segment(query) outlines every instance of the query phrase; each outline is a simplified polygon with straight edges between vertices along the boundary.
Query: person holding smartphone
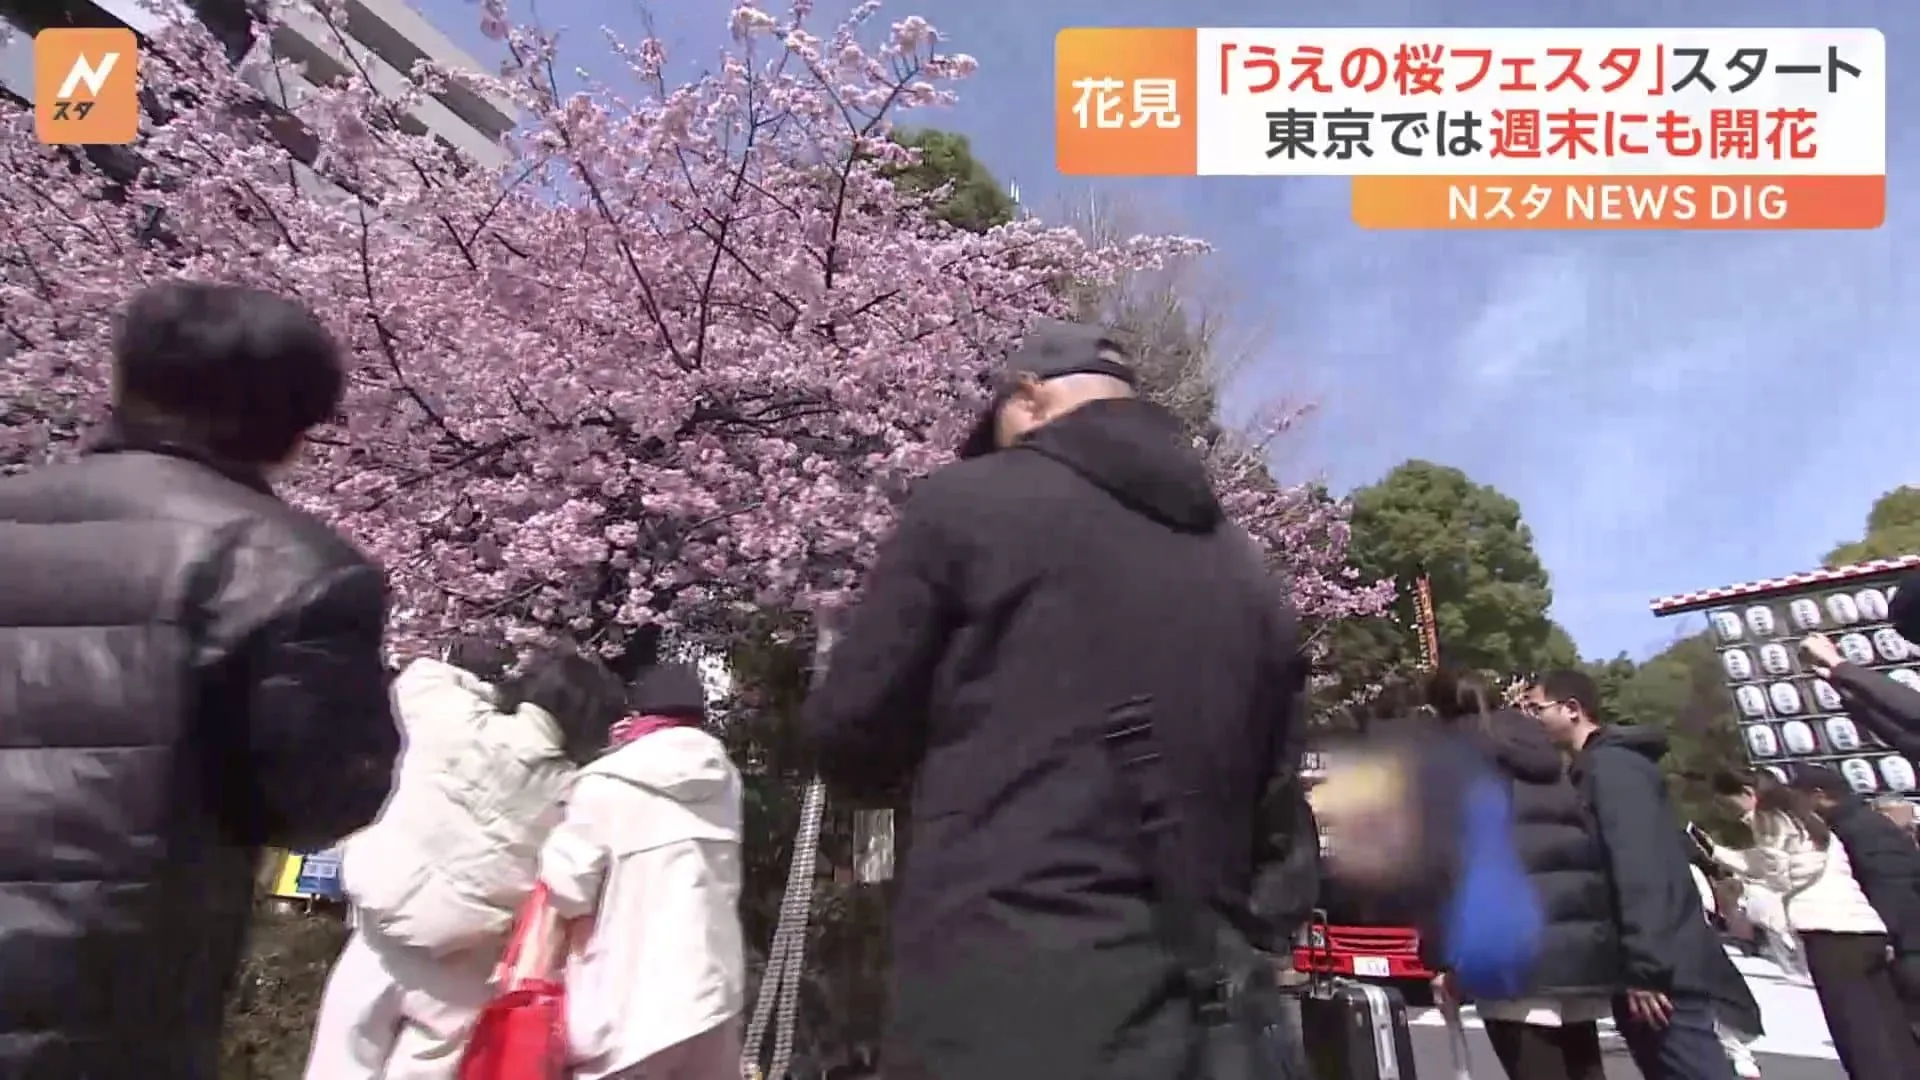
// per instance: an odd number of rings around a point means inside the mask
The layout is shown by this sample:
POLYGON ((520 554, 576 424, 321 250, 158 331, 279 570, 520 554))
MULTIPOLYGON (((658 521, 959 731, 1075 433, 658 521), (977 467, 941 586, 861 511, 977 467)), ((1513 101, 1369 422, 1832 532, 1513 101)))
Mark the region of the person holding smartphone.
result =
MULTIPOLYGON (((1712 860, 1729 873, 1731 881, 1738 882, 1740 915, 1755 929, 1751 940, 1757 951, 1789 974, 1804 980, 1808 977, 1803 948, 1790 927, 1783 898, 1765 882, 1764 857, 1753 848, 1732 848, 1717 843, 1702 829, 1689 824, 1689 831, 1697 843, 1704 843, 1712 860)), ((1778 778, 1765 771, 1753 774, 1721 773, 1712 779, 1714 794, 1751 830, 1759 809, 1759 787, 1763 784, 1778 785, 1778 778)))

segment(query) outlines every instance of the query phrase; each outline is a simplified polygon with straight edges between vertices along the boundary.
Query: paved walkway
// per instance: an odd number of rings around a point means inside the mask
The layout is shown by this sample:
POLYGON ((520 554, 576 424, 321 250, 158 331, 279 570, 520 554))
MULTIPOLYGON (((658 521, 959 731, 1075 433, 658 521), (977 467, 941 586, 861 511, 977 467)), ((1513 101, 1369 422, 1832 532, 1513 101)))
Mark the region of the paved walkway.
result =
MULTIPOLYGON (((1770 961, 1729 951, 1747 981, 1760 1007, 1767 1032, 1752 1047, 1765 1080, 1845 1080, 1832 1047, 1817 997, 1809 985, 1793 980, 1770 961)), ((1437 1009, 1417 1009, 1411 1015, 1419 1080, 1448 1080, 1453 1072, 1444 1034, 1444 1020, 1437 1009)), ((1484 1026, 1470 1006, 1463 1011, 1463 1021, 1469 1032, 1475 1080, 1500 1080, 1502 1073, 1482 1033, 1484 1026)), ((1610 1021, 1601 1022, 1603 1042, 1609 1052, 1608 1077, 1629 1080, 1637 1075, 1610 1021)))

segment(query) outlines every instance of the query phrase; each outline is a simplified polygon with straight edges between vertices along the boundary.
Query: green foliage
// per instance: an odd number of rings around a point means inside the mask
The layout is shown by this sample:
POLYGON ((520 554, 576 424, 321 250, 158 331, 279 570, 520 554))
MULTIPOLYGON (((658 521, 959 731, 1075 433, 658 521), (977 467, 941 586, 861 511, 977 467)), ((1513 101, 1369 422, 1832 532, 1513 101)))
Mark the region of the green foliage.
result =
POLYGON ((1828 553, 1824 561, 1826 567, 1836 567, 1866 561, 1920 553, 1920 487, 1902 486, 1884 494, 1875 502, 1868 515, 1866 535, 1860 540, 1840 545, 1828 553))
MULTIPOLYGON (((769 617, 761 628, 739 639, 729 657, 736 693, 723 719, 723 739, 742 774, 744 802, 742 928, 749 955, 751 989, 756 995, 785 892, 804 791, 813 769, 799 734, 798 716, 809 684, 811 642, 798 619, 769 617)), ((849 869, 855 860, 851 809, 830 802, 812 878, 813 897, 796 1039, 800 1053, 829 1062, 844 1060, 855 1045, 876 1045, 883 1012, 887 902, 886 890, 853 882, 849 869)))
POLYGON ((1638 671, 1638 666, 1623 653, 1610 660, 1582 662, 1581 668, 1594 679, 1599 691, 1602 718, 1609 722, 1626 722, 1632 707, 1624 698, 1628 697, 1630 687, 1638 671))
POLYGON ((1658 727, 1668 734, 1671 749, 1662 763, 1681 816, 1723 834, 1738 827, 1726 807, 1713 797, 1710 781, 1717 772, 1745 770, 1747 764, 1715 648, 1708 634, 1682 638, 1639 666, 1624 656, 1584 665, 1600 686, 1603 717, 1608 722, 1658 727))
POLYGON ((1391 617, 1348 621, 1332 629, 1335 674, 1342 691, 1357 691, 1413 664, 1419 655, 1412 584, 1423 572, 1430 578, 1442 660, 1468 668, 1506 675, 1570 666, 1577 661, 1573 641, 1548 615, 1552 592, 1517 503, 1492 487, 1475 483, 1458 469, 1417 460, 1402 463, 1378 483, 1354 492, 1350 558, 1365 580, 1392 579, 1402 587, 1391 617))
POLYGON ((298 1080, 302 1075, 310 1039, 329 972, 346 939, 347 931, 339 911, 327 908, 311 910, 277 901, 263 901, 256 909, 246 955, 227 1007, 220 1071, 220 1080, 298 1080))
POLYGON ((934 129, 897 132, 894 141, 921 151, 921 160, 915 165, 892 175, 896 186, 917 194, 928 194, 951 185, 935 216, 966 231, 982 233, 1013 220, 1015 205, 1007 189, 974 157, 969 139, 965 135, 934 129))
MULTIPOLYGON (((1127 344, 1141 395, 1172 411, 1195 436, 1211 443, 1223 433, 1218 404, 1223 383, 1251 358, 1257 337, 1248 333, 1232 300, 1233 283, 1215 276, 1201 258, 1181 258, 1152 269, 1128 271, 1107 282, 1063 282, 1061 288, 1077 319, 1101 323, 1113 329, 1127 344)), ((1122 247, 1135 235, 1172 231, 1165 219, 1124 198, 1091 192, 1066 204, 1062 220, 1092 245, 1122 247)))
POLYGON ((1089 315, 1100 318, 1130 344, 1140 394, 1170 409, 1188 430, 1210 441, 1221 432, 1218 416, 1219 373, 1215 348, 1219 325, 1215 319, 1197 309, 1179 292, 1170 288, 1163 291, 1131 290, 1116 287, 1087 305, 1089 315))

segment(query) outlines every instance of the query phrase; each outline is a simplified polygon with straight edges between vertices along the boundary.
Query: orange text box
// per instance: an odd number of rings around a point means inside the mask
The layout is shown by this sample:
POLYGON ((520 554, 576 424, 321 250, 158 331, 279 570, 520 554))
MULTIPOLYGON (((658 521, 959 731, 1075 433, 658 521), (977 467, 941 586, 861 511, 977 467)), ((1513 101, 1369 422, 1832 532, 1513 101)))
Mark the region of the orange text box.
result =
POLYGON ((1355 223, 1368 229, 1717 230, 1830 230, 1879 228, 1885 220, 1885 176, 1366 176, 1353 179, 1352 212, 1355 223))
POLYGON ((1197 161, 1197 31, 1190 29, 1119 29, 1067 28, 1056 36, 1056 163, 1062 174, 1122 176, 1194 175, 1197 161))

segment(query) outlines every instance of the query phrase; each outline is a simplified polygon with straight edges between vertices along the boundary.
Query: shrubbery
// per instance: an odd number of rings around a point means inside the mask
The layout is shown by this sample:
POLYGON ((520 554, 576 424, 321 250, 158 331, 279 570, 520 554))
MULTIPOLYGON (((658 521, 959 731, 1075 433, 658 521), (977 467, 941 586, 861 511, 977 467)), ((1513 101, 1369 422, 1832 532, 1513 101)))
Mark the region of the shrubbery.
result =
POLYGON ((347 937, 347 928, 339 912, 325 908, 310 910, 263 901, 256 911, 248 950, 229 1002, 222 1051, 221 1080, 299 1080, 327 976, 347 937))

